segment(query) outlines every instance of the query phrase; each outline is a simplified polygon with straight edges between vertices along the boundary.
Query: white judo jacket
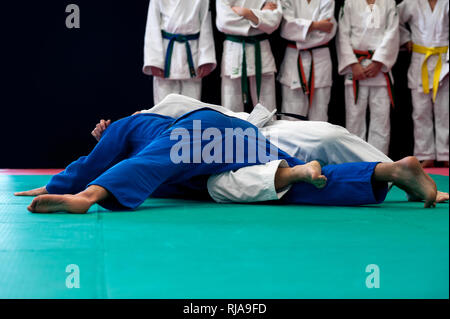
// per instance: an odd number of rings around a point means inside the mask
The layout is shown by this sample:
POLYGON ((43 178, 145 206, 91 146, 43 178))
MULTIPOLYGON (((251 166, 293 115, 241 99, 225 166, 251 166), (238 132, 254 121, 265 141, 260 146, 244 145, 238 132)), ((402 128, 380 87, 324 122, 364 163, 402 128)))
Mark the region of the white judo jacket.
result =
MULTIPOLYGON (((145 36, 144 53, 144 61, 143 72, 148 75, 152 75, 150 67, 153 66, 164 70, 165 65, 166 51, 170 40, 163 39, 161 32, 162 30, 174 34, 181 34, 188 35, 200 33, 199 40, 189 40, 195 69, 205 64, 217 65, 212 28, 211 14, 209 8, 209 0, 150 0, 145 36)), ((171 64, 170 79, 183 80, 192 78, 190 76, 186 47, 184 43, 175 42, 174 45, 171 64)))
MULTIPOLYGON (((141 111, 145 113, 155 113, 176 118, 186 113, 202 108, 211 108, 224 114, 246 120, 258 127, 263 135, 270 140, 273 144, 286 152, 290 155, 306 162, 317 160, 323 165, 350 162, 368 161, 393 162, 377 149, 356 136, 349 133, 345 128, 325 122, 303 121, 274 121, 273 116, 276 111, 270 112, 259 103, 250 114, 244 112, 236 113, 218 105, 208 104, 182 95, 170 94, 162 101, 151 109, 141 111)), ((215 201, 223 203, 236 202, 254 202, 280 199, 291 187, 277 191, 274 183, 276 173, 279 167, 289 167, 285 160, 276 160, 263 165, 256 165, 242 168, 238 170, 211 176, 208 181, 208 192, 215 201)))
MULTIPOLYGON (((398 5, 400 21, 400 44, 402 45, 410 41, 418 45, 426 47, 443 47, 449 45, 449 0, 438 0, 433 11, 430 6, 428 0, 405 0, 398 5), (410 31, 406 26, 409 25, 410 31)), ((422 82, 421 70, 425 56, 424 54, 413 52, 408 73, 408 88, 423 91, 422 82)), ((428 75, 430 88, 432 88, 434 74, 438 59, 438 55, 433 55, 427 60, 428 75)), ((443 64, 440 75, 440 81, 449 73, 449 51, 441 56, 443 64)))
MULTIPOLYGON (((261 10, 266 2, 266 0, 216 0, 216 9, 217 13, 216 22, 217 27, 220 32, 231 35, 248 36, 260 35, 265 33, 270 34, 277 30, 281 22, 282 14, 281 2, 278 0, 273 0, 278 6, 276 10, 261 10), (249 8, 259 18, 259 23, 256 25, 250 21, 236 14, 231 8, 235 6, 249 8)), ((221 76, 228 76, 233 79, 241 77, 243 52, 242 44, 230 41, 224 41, 221 76)), ((274 73, 277 71, 274 57, 272 53, 269 40, 261 41, 262 74, 274 73)), ((246 45, 247 76, 254 76, 256 72, 255 67, 255 50, 254 45, 246 45)))
POLYGON ((399 20, 395 0, 376 0, 372 10, 365 0, 346 0, 341 9, 339 15, 339 27, 337 37, 338 69, 339 74, 346 76, 345 85, 352 85, 352 70, 350 65, 359 62, 353 50, 375 50, 372 60, 366 59, 360 63, 365 67, 374 61, 381 62, 383 66, 380 73, 375 77, 359 81, 360 86, 386 86, 386 79, 382 73, 390 72, 397 59, 399 48, 399 20))
MULTIPOLYGON (((298 50, 308 49, 324 45, 330 42, 336 34, 337 26, 334 16, 335 3, 334 0, 311 0, 309 4, 307 0, 294 1, 290 0, 282 0, 283 8, 283 20, 281 26, 281 35, 284 39, 295 42, 298 50), (332 32, 328 33, 316 30, 307 33, 313 21, 318 21, 331 18, 334 25, 332 32)), ((315 88, 328 87, 332 86, 332 63, 329 48, 321 48, 312 51, 314 62, 315 79, 315 88)), ((299 74, 297 68, 298 54, 297 50, 287 47, 278 78, 279 82, 293 89, 301 88, 299 74)), ((309 52, 300 52, 302 61, 307 79, 309 81, 311 62, 311 56, 309 52)))

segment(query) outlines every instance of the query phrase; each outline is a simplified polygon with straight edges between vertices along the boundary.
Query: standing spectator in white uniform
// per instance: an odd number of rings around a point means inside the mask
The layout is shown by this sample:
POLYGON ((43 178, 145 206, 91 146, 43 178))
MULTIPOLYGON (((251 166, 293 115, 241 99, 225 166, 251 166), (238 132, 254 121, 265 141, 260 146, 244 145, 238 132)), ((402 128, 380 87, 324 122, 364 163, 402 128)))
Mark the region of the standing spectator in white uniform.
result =
POLYGON ((211 17, 208 0, 150 0, 145 36, 144 59, 143 72, 148 75, 153 75, 153 85, 154 103, 157 104, 169 94, 174 93, 186 95, 197 99, 201 98, 202 79, 213 71, 217 64, 216 59, 211 17))
POLYGON ((398 7, 400 20, 401 44, 406 46, 412 54, 411 62, 408 73, 408 86, 411 90, 413 107, 414 137, 415 141, 414 148, 414 154, 422 162, 422 167, 432 167, 436 160, 445 167, 449 166, 449 57, 448 49, 449 37, 449 0, 404 0, 398 7))
POLYGON ((399 22, 395 0, 346 0, 341 8, 339 18, 339 26, 337 44, 339 65, 338 70, 340 74, 345 76, 346 126, 350 132, 366 140, 367 129, 366 124, 366 116, 367 104, 370 109, 370 122, 367 139, 369 143, 376 147, 386 154, 388 153, 390 140, 390 106, 394 106, 392 87, 392 78, 390 71, 396 61, 399 49, 399 22))
POLYGON ((282 10, 280 1, 266 2, 266 0, 216 0, 217 17, 216 22, 218 30, 225 34, 223 50, 221 77, 222 77, 222 106, 237 112, 243 111, 245 104, 255 105, 260 102, 271 110, 276 108, 275 76, 276 66, 269 42, 268 35, 278 29, 282 16, 282 10))
MULTIPOLYGON (((332 63, 328 44, 336 34, 337 24, 334 18, 335 5, 333 0, 300 0, 296 1, 286 0, 283 4, 283 20, 281 28, 281 36, 289 41, 278 79, 282 86, 282 112, 306 116, 313 121, 328 121, 328 107, 331 95, 332 77, 332 63)), ((285 119, 293 119, 291 116, 285 119)))

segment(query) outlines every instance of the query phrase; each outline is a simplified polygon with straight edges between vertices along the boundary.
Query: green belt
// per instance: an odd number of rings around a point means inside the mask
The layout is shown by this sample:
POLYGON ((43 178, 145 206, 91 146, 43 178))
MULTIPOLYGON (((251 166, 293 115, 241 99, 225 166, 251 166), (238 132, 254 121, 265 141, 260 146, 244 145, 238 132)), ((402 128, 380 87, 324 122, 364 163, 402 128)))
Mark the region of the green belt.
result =
POLYGON ((190 47, 189 40, 195 40, 199 39, 200 33, 189 35, 177 34, 173 34, 162 30, 162 37, 169 40, 168 48, 167 48, 165 60, 165 65, 164 74, 165 78, 169 78, 170 74, 171 63, 174 44, 175 41, 182 43, 185 43, 190 74, 191 78, 196 76, 195 68, 192 56, 191 48, 190 47))
POLYGON ((255 45, 255 65, 256 77, 257 93, 258 101, 260 96, 262 75, 262 66, 261 49, 260 42, 268 39, 270 37, 266 34, 259 35, 253 36, 248 36, 226 35, 225 40, 231 41, 233 42, 242 43, 243 47, 243 52, 241 81, 242 95, 244 104, 248 103, 249 91, 247 80, 247 73, 246 50, 246 44, 255 45))

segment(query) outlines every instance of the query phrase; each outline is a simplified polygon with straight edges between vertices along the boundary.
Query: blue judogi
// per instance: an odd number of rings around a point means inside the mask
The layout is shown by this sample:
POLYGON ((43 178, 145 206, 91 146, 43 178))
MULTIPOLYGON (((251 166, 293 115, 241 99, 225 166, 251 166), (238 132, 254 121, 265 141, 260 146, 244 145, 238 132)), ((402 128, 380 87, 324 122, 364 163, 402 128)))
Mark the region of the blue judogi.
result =
MULTIPOLYGON (((285 159, 291 167, 305 163, 272 146, 251 123, 237 118, 231 117, 210 109, 201 109, 186 114, 177 119, 155 114, 140 114, 122 119, 110 125, 99 142, 90 154, 72 163, 61 173, 54 176, 46 187, 49 194, 76 194, 91 185, 97 185, 106 189, 112 195, 99 205, 112 210, 135 209, 150 196, 169 197, 190 193, 206 193, 208 176, 252 165, 263 164, 258 156, 252 158, 252 146, 257 155, 261 152, 267 153, 269 145, 277 150, 275 155, 270 155, 268 160, 285 159), (243 155, 238 160, 236 152, 231 159, 224 151, 220 163, 195 162, 193 153, 188 163, 174 163, 170 155, 172 148, 178 141, 170 138, 174 130, 182 129, 190 135, 189 146, 191 154, 195 144, 203 149, 209 142, 196 138, 210 128, 220 132, 222 137, 214 142, 225 151, 228 129, 240 128, 245 131, 248 127, 257 133, 256 139, 263 140, 263 143, 250 143, 252 138, 245 136, 245 145, 243 155), (201 132, 197 132, 193 121, 201 121, 201 132)), ((373 186, 371 180, 376 163, 352 163, 346 164, 324 166, 323 171, 328 178, 327 186, 320 190, 307 183, 296 183, 282 199, 283 203, 295 203, 333 205, 353 205, 381 203, 387 194, 387 184, 373 186)))

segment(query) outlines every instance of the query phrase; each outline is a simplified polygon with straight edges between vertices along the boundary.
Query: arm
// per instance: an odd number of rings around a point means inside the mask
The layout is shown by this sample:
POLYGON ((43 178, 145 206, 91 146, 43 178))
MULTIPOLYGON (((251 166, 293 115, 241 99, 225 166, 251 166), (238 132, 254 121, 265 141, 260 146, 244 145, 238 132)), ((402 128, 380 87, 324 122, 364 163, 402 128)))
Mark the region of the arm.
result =
POLYGON ((400 43, 400 46, 404 45, 411 41, 411 32, 407 29, 407 24, 411 18, 411 13, 409 10, 409 5, 408 1, 404 0, 404 1, 400 3, 397 7, 399 18, 400 43))
MULTIPOLYGON (((200 17, 201 21, 201 27, 199 40, 198 63, 199 69, 203 66, 209 65, 208 68, 209 73, 213 71, 217 65, 213 34, 212 27, 211 14, 209 8, 209 2, 205 2, 205 5, 203 5, 202 10, 200 17)), ((199 76, 202 77, 208 75, 199 71, 199 76)))
POLYGON ((250 24, 253 28, 258 29, 268 34, 270 34, 277 30, 281 22, 282 16, 282 9, 281 2, 278 0, 273 4, 269 2, 264 8, 260 9, 251 9, 252 14, 256 17, 258 21, 250 21, 250 24))
POLYGON ((394 1, 392 0, 390 4, 386 18, 386 27, 384 36, 381 44, 375 51, 372 61, 378 62, 382 63, 381 72, 389 72, 395 63, 396 62, 399 50, 399 44, 400 40, 399 33, 399 18, 397 12, 396 6, 394 1))
POLYGON ((334 10, 335 6, 334 1, 328 0, 323 2, 322 6, 319 8, 320 12, 319 17, 316 21, 298 18, 295 18, 295 13, 292 5, 285 4, 283 11, 283 15, 284 19, 283 24, 283 29, 281 35, 288 40, 298 42, 302 49, 319 46, 328 43, 335 36, 337 29, 337 23, 334 17, 334 10))
POLYGON ((218 30, 224 33, 228 33, 246 36, 251 28, 250 23, 248 20, 237 14, 232 10, 227 0, 216 0, 216 8, 217 14, 216 19, 216 23, 218 30))
POLYGON ((165 61, 163 41, 161 33, 161 21, 159 5, 158 1, 154 0, 151 0, 149 7, 146 27, 144 45, 144 62, 143 73, 150 75, 162 75, 153 73, 158 69, 163 70, 165 61))
POLYGON ((338 66, 338 71, 340 75, 351 73, 352 71, 352 65, 359 65, 357 58, 353 52, 353 48, 351 42, 351 18, 350 14, 351 10, 349 2, 344 2, 339 14, 339 26, 336 44, 337 44, 338 66))

